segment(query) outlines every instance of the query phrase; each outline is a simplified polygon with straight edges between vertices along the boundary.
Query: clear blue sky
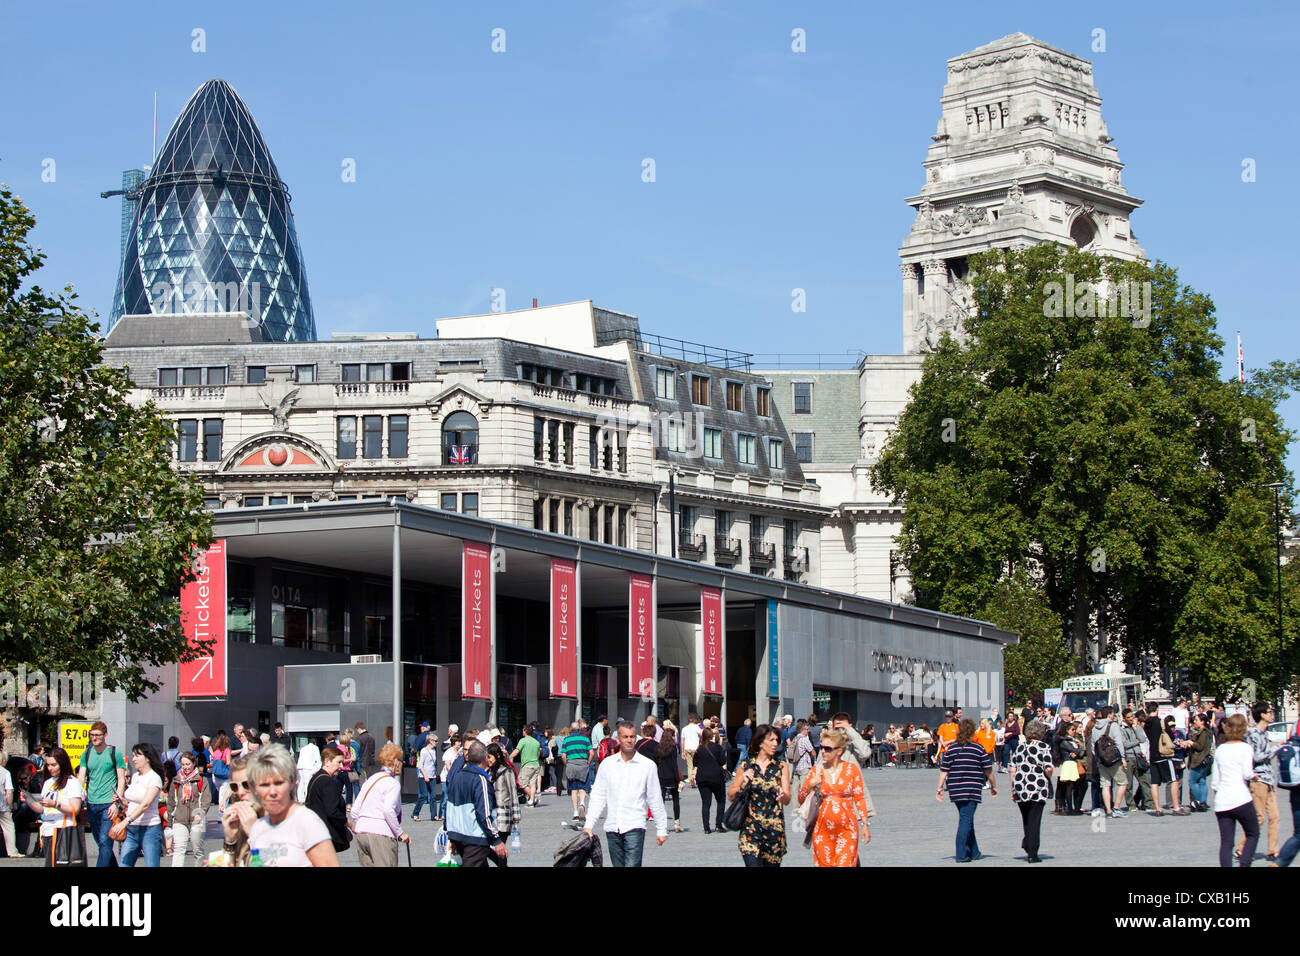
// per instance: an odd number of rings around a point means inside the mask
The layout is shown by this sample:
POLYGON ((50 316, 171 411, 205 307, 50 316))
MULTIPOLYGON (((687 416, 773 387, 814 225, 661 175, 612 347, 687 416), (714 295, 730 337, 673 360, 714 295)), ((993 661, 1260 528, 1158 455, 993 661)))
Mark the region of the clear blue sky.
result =
MULTIPOLYGON (((157 91, 160 141, 193 89, 213 76, 229 80, 251 109, 290 188, 321 338, 337 331, 415 331, 431 337, 436 317, 488 311, 490 286, 505 288, 508 308, 581 299, 639 315, 644 329, 753 352, 897 352, 902 344, 897 249, 913 218, 903 200, 923 185, 921 162, 937 121, 946 59, 1018 30, 1090 59, 1130 192, 1146 201, 1132 224, 1147 253, 1179 267, 1184 281, 1214 297, 1231 367, 1237 327, 1244 332, 1248 367, 1300 356, 1295 317, 1298 129, 1293 98, 1297 13, 1285 4, 924 4, 727 2, 311 3, 144 4, 18 3, 0 3, 0 175, 33 207, 48 260, 44 285, 75 284, 85 306, 107 315, 118 262, 119 201, 98 198, 129 167, 150 161, 152 102, 157 91), (807 290, 807 314, 789 309, 794 287, 807 290), (790 52, 792 29, 806 30, 807 54, 790 52), (644 157, 657 161, 657 182, 641 182, 644 157), (1257 182, 1240 179, 1245 156, 1257 161, 1257 182), (491 52, 493 28, 505 29, 506 53, 491 52), (1106 30, 1106 52, 1091 52, 1094 28, 1106 30), (356 160, 356 183, 341 181, 345 158, 356 160), (205 30, 206 53, 192 52, 194 28, 205 30), (45 158, 55 159, 56 182, 41 182, 45 158)), ((1297 428, 1300 400, 1284 409, 1297 428)))

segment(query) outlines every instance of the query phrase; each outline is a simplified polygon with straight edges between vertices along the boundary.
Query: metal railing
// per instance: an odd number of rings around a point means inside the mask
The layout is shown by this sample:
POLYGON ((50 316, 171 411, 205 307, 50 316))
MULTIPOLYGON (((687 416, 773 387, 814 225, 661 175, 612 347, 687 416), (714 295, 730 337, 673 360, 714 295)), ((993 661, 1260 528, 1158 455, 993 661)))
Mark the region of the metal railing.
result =
POLYGON ((597 331, 596 344, 602 346, 624 341, 630 342, 639 351, 648 352, 683 361, 729 369, 749 370, 753 363, 753 354, 641 331, 635 328, 620 328, 597 331))

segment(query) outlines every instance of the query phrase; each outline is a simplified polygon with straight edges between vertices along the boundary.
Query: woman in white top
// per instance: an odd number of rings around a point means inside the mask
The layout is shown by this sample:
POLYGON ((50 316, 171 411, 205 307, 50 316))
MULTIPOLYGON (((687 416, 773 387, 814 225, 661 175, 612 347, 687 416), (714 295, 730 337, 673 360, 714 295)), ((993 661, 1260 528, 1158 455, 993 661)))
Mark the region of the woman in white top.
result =
MULTIPOLYGON (((73 774, 70 757, 63 748, 54 748, 45 758, 44 765, 49 775, 42 785, 40 804, 43 809, 41 819, 40 834, 44 847, 44 854, 47 868, 55 865, 55 850, 60 836, 78 836, 76 829, 76 818, 85 796, 83 788, 73 774)), ((87 865, 83 841, 80 854, 81 866, 87 865)), ((11 844, 9 851, 12 855, 15 851, 11 844)))
POLYGON ((250 860, 250 865, 272 867, 338 867, 339 863, 328 828, 313 811, 295 802, 295 762, 286 749, 278 745, 260 749, 248 757, 246 769, 255 802, 265 811, 265 815, 253 824, 247 843, 256 861, 250 860))
POLYGON ((159 867, 163 843, 163 827, 158 808, 159 797, 163 788, 163 769, 160 755, 152 744, 143 741, 132 748, 131 763, 134 770, 124 796, 128 805, 124 819, 118 822, 117 827, 125 824, 126 834, 122 848, 120 866, 131 868, 143 854, 146 867, 159 867))
POLYGON ((1210 783, 1215 792, 1213 808, 1218 821, 1220 836, 1219 861, 1221 867, 1232 867, 1235 823, 1240 823, 1246 835, 1240 858, 1240 867, 1250 867, 1259 836, 1259 824, 1248 783, 1255 778, 1252 747, 1245 741, 1248 730, 1247 720, 1242 714, 1235 714, 1223 721, 1226 741, 1215 750, 1210 783))

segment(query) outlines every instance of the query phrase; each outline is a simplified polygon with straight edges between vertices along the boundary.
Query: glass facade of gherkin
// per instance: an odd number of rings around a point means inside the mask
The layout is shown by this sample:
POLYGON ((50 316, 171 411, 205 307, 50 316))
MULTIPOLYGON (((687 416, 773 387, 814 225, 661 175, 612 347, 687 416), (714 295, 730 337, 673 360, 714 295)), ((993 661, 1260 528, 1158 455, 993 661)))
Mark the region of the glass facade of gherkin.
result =
POLYGON ((209 80, 193 94, 165 139, 147 178, 141 183, 136 212, 123 250, 120 282, 110 315, 109 328, 124 314, 244 312, 260 320, 263 338, 270 341, 315 341, 316 333, 305 268, 287 191, 261 133, 245 104, 225 80, 209 80))

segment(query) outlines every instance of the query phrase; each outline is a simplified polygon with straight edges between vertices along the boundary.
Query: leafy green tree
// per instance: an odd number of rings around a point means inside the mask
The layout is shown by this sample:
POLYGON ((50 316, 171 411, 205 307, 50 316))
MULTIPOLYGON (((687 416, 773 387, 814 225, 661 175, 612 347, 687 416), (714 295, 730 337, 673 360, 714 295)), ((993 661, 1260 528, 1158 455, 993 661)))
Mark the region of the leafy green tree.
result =
POLYGON ((1044 688, 1059 686, 1060 681, 1077 671, 1077 661, 1071 654, 1062 635, 1061 623, 1042 594, 1022 568, 1013 577, 1003 580, 993 589, 991 598, 979 616, 1005 629, 1019 633, 1019 642, 1004 648, 1004 682, 1008 698, 1013 704, 1029 698, 1040 698, 1044 688))
POLYGON ((105 686, 137 699, 158 686, 146 676, 146 667, 194 658, 179 625, 178 592, 183 582, 193 579, 192 556, 211 542, 211 521, 198 486, 171 466, 172 428, 153 406, 128 402, 129 379, 124 371, 102 366, 98 327, 77 305, 70 287, 54 296, 27 282, 45 260, 27 239, 35 218, 7 187, 0 187, 0 489, 0 665, 103 673, 105 686))
POLYGON ((1236 534, 1228 520, 1231 503, 1241 493, 1272 502, 1264 482, 1291 479, 1282 462, 1290 435, 1281 426, 1271 396, 1220 379, 1222 341, 1215 333, 1210 299, 1180 284, 1175 270, 1163 264, 1120 262, 1046 244, 1021 251, 996 251, 972 257, 969 275, 975 306, 964 346, 947 336, 926 360, 906 410, 872 472, 873 483, 905 506, 900 546, 921 604, 962 615, 988 608, 998 584, 1023 570, 1042 592, 1080 669, 1088 664, 1088 645, 1104 627, 1108 651, 1122 650, 1129 661, 1149 651, 1169 660, 1179 635, 1180 619, 1202 570, 1203 543, 1217 532, 1236 534), (1104 281, 1104 288, 1129 292, 1128 299, 1103 304, 1087 290, 1104 281))

